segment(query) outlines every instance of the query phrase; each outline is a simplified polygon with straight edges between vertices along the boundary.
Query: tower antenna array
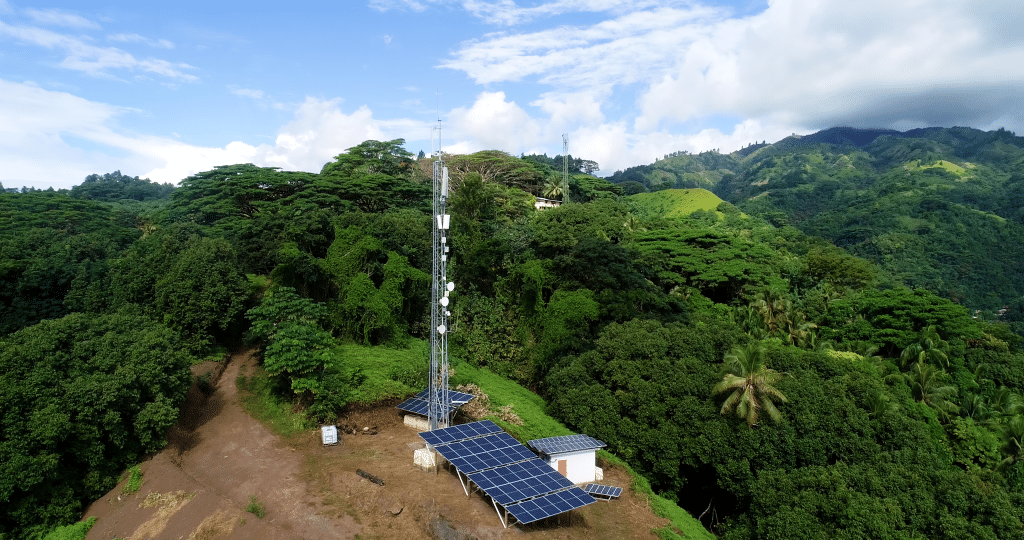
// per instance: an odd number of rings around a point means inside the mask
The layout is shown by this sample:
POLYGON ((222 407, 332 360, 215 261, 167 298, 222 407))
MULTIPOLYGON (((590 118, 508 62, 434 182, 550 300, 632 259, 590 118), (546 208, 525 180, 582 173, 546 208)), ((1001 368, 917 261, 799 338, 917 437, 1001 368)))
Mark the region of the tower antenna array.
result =
POLYGON ((448 427, 450 402, 448 391, 448 378, 449 370, 447 337, 448 333, 449 295, 454 290, 454 283, 448 282, 446 276, 449 248, 446 240, 450 224, 450 216, 445 212, 449 190, 448 168, 444 166, 443 153, 440 149, 440 138, 441 122, 438 118, 438 147, 433 165, 433 175, 432 248, 433 256, 431 290, 431 323, 429 388, 428 429, 432 431, 441 428, 448 427))
POLYGON ((562 186, 563 190, 562 197, 563 202, 568 202, 569 198, 568 161, 568 133, 562 135, 563 143, 563 182, 562 186))

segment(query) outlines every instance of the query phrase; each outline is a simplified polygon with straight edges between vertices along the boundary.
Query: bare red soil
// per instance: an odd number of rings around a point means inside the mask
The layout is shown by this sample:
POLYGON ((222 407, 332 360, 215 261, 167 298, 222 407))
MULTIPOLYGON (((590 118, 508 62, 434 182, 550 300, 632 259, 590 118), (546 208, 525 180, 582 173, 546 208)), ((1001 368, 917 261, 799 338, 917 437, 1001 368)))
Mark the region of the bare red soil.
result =
POLYGON ((323 447, 318 429, 285 442, 241 409, 235 380, 256 364, 251 350, 236 354, 226 363, 197 366, 195 372, 213 372, 215 383, 208 397, 194 384, 178 424, 168 432, 169 446, 141 465, 144 483, 136 494, 124 495, 119 486, 91 505, 85 515, 99 517, 87 540, 205 539, 342 539, 361 538, 398 539, 438 538, 487 540, 524 537, 583 540, 653 538, 652 528, 665 526, 668 522, 651 514, 647 502, 628 488, 630 479, 624 471, 606 467, 604 484, 626 487, 620 500, 601 502, 533 524, 503 527, 489 499, 477 492, 467 497, 454 473, 443 468, 437 472, 423 472, 413 464, 413 450, 423 443, 414 430, 405 426, 396 408, 388 407, 349 411, 338 423, 372 428, 357 435, 341 434, 339 446, 323 447), (245 510, 254 495, 266 512, 262 519, 245 510), (385 481, 382 487, 355 473, 360 468, 385 481))

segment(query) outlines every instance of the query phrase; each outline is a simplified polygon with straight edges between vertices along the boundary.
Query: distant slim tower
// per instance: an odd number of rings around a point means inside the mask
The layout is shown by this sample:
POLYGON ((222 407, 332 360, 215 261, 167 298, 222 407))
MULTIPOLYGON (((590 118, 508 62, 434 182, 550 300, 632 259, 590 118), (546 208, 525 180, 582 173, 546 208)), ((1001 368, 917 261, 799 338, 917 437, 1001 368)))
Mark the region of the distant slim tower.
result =
POLYGON ((562 134, 563 142, 563 189, 562 198, 563 202, 569 202, 568 163, 568 134, 562 134))
POLYGON ((450 216, 445 212, 449 189, 448 171, 443 162, 443 154, 440 149, 440 120, 438 120, 438 147, 433 168, 433 179, 432 246, 433 258, 431 288, 431 324, 430 355, 428 427, 431 431, 441 428, 448 427, 449 417, 448 373, 449 369, 447 339, 449 329, 447 325, 449 298, 449 294, 454 288, 454 284, 447 281, 446 272, 449 250, 447 242, 447 234, 450 224, 450 216))

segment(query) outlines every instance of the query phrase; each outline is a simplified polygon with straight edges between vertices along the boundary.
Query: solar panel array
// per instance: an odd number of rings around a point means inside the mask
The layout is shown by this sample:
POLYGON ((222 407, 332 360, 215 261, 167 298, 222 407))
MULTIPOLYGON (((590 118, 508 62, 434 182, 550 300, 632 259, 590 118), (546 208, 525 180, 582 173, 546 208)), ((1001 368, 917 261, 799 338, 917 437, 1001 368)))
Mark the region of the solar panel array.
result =
POLYGON ((578 488, 555 492, 547 495, 507 506, 506 508, 518 521, 525 524, 572 510, 594 502, 594 498, 588 495, 578 488))
POLYGON ((568 452, 602 448, 606 446, 604 442, 585 435, 567 435, 534 440, 528 442, 529 445, 538 451, 548 455, 568 452))
POLYGON ((536 458, 532 451, 522 445, 507 433, 502 432, 456 442, 435 447, 438 452, 462 472, 467 475, 475 472, 536 458))
POLYGON ((529 461, 504 466, 468 475, 470 479, 497 502, 506 507, 514 503, 568 488, 573 488, 574 484, 542 460, 536 458, 529 461))
POLYGON ((430 444, 481 490, 502 506, 521 523, 525 524, 572 510, 595 502, 594 498, 583 491, 492 422, 487 420, 420 433, 421 437, 430 444))
MULTIPOLYGON (((425 389, 413 397, 399 404, 396 408, 403 411, 424 416, 429 416, 429 402, 428 397, 429 389, 425 389)), ((448 390, 449 403, 446 408, 449 416, 459 407, 467 403, 476 396, 470 394, 448 390)))
POLYGON ((420 436, 429 444, 436 446, 490 434, 495 433, 501 433, 504 431, 493 422, 489 420, 485 420, 466 424, 463 424, 421 433, 420 436))
POLYGON ((600 496, 604 498, 616 498, 620 496, 623 488, 590 483, 586 485, 583 489, 584 492, 596 496, 600 496))

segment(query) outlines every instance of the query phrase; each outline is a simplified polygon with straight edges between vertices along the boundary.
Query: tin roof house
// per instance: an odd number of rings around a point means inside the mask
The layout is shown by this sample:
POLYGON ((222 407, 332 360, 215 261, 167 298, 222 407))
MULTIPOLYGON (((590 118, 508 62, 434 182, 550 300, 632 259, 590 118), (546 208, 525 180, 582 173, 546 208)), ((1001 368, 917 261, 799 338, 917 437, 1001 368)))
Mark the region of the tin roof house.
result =
POLYGON ((580 484, 597 481, 603 479, 603 472, 596 465, 596 450, 605 447, 605 443, 586 435, 573 435, 559 436, 529 441, 528 445, 541 455, 541 458, 548 462, 552 467, 575 484, 580 484))

